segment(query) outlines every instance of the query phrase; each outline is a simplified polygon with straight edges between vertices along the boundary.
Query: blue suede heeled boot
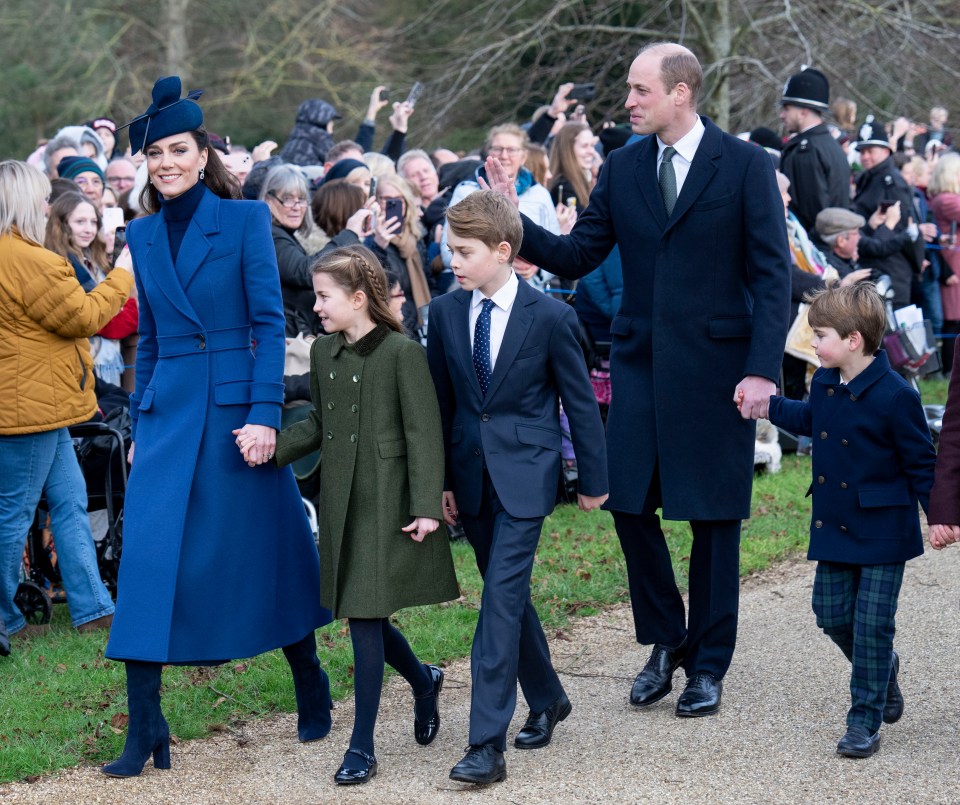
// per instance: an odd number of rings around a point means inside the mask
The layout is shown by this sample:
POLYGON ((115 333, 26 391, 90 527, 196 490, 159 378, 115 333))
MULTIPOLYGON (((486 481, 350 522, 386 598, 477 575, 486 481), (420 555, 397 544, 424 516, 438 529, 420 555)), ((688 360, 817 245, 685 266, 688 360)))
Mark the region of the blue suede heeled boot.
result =
POLYGON ((160 698, 161 675, 162 665, 157 663, 127 661, 126 668, 129 720, 124 751, 119 759, 102 767, 102 773, 112 777, 132 777, 140 774, 148 758, 152 755, 155 769, 170 769, 169 729, 161 711, 160 698))
POLYGON ((283 647, 283 652, 290 666, 294 683, 298 714, 298 737, 301 742, 308 742, 322 739, 330 732, 332 724, 331 712, 332 702, 330 691, 329 678, 321 666, 317 656, 315 635, 312 631, 305 637, 296 643, 283 647))

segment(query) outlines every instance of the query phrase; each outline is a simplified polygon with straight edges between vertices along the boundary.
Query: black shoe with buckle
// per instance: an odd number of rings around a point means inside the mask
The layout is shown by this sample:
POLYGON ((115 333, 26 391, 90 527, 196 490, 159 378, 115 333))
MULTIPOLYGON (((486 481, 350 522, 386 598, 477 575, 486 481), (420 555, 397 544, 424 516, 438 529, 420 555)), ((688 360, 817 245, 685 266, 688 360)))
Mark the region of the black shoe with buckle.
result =
POLYGON ((349 749, 345 754, 343 763, 333 777, 338 785, 349 785, 366 783, 376 775, 378 763, 374 756, 357 749, 349 749))

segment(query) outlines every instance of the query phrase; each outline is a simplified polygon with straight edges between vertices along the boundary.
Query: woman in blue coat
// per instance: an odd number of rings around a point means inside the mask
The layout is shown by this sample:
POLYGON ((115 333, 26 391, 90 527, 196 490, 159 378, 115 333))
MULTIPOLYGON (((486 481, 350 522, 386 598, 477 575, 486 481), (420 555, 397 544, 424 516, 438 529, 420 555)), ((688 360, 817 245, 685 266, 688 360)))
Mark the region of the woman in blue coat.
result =
POLYGON ((330 729, 330 686, 316 656, 314 630, 331 620, 320 604, 318 557, 291 469, 277 469, 271 462, 283 399, 284 321, 278 272, 266 204, 238 200, 238 189, 210 147, 195 93, 182 100, 179 76, 158 80, 149 110, 129 127, 132 148, 145 151, 150 182, 140 201, 152 215, 130 223, 128 238, 139 291, 140 333, 135 392, 130 399, 134 443, 130 451, 132 466, 125 501, 125 529, 117 609, 106 656, 126 662, 130 721, 123 757, 102 769, 110 776, 136 776, 152 753, 155 768, 169 768, 169 731, 160 708, 161 664, 214 664, 282 647, 293 671, 299 715, 298 732, 301 741, 323 738, 330 729), (233 436, 254 439, 248 468, 233 436))

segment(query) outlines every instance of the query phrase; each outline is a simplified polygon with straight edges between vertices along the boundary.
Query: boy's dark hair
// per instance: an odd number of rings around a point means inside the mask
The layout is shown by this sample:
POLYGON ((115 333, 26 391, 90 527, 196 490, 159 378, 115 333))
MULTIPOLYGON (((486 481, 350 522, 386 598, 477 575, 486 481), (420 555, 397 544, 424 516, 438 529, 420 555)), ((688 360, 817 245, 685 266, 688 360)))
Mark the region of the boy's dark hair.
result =
POLYGON ((458 237, 478 240, 491 249, 495 249, 502 242, 507 242, 511 249, 511 261, 516 257, 522 241, 523 229, 518 209, 502 194, 489 190, 480 190, 469 195, 447 210, 447 220, 450 230, 458 237))
POLYGON ((859 282, 850 286, 834 286, 805 296, 805 300, 811 304, 808 313, 808 320, 811 327, 816 328, 830 327, 837 331, 840 338, 845 338, 855 331, 862 335, 864 355, 873 355, 880 347, 887 325, 887 317, 883 301, 873 284, 868 282, 859 282))

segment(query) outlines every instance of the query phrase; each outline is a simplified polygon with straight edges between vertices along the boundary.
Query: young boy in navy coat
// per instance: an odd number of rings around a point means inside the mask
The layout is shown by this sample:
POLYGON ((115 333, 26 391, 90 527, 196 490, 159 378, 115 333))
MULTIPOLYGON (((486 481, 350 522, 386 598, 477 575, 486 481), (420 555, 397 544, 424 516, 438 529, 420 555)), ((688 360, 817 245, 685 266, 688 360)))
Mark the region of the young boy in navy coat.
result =
POLYGON ((606 455, 602 424, 579 343, 579 330, 574 310, 519 281, 511 266, 522 239, 522 224, 516 208, 501 194, 480 190, 447 210, 452 267, 460 288, 430 302, 427 355, 439 401, 446 449, 447 472, 443 498, 445 520, 452 525, 459 516, 485 582, 471 657, 472 681, 469 751, 450 773, 452 779, 479 784, 504 780, 506 732, 516 707, 516 686, 518 679, 531 713, 514 742, 519 750, 547 746, 557 723, 568 716, 572 708, 552 664, 543 630, 529 596, 531 571, 544 517, 554 509, 561 471, 559 397, 569 418, 578 465, 581 510, 598 508, 607 497, 606 455))
POLYGON ((812 602, 818 624, 852 662, 851 689, 852 704, 847 717, 847 731, 837 746, 837 753, 849 757, 866 758, 879 750, 879 724, 896 722, 903 713, 903 699, 898 685, 899 657, 893 650, 897 602, 906 561, 923 553, 917 502, 927 508, 933 477, 935 453, 918 393, 891 369, 885 352, 879 348, 886 326, 885 306, 871 283, 828 289, 816 296, 809 310, 814 346, 822 367, 814 375, 807 403, 772 396, 768 419, 788 431, 813 437, 812 525, 808 558, 818 560, 812 602))

